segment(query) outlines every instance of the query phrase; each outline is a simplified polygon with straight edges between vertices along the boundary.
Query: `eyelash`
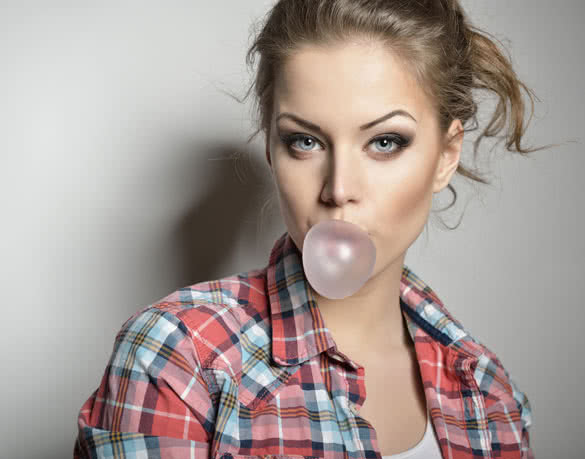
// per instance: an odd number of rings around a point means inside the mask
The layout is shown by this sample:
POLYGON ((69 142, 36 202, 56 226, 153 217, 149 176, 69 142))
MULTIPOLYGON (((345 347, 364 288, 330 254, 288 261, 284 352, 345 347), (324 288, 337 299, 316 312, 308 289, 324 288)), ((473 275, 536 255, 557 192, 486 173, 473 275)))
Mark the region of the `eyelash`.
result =
MULTIPOLYGON (((386 134, 375 137, 370 142, 370 143, 382 140, 388 140, 397 146, 393 151, 387 152, 378 152, 379 155, 386 157, 394 156, 405 148, 411 143, 411 139, 397 134, 386 134)), ((281 135, 280 137, 283 143, 291 150, 301 153, 309 153, 313 150, 301 150, 292 148, 292 144, 296 141, 302 139, 310 138, 319 144, 321 142, 311 136, 298 133, 287 135, 281 135)))

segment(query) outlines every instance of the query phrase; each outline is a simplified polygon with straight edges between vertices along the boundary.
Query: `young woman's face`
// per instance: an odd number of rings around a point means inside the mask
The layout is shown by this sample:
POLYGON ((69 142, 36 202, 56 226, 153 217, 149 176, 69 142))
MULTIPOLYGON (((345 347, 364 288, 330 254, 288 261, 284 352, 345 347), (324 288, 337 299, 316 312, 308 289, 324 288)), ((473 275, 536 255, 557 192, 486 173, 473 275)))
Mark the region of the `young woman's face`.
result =
MULTIPOLYGON (((286 62, 275 82, 273 111, 266 153, 277 188, 281 211, 289 233, 302 254, 304 237, 313 225, 328 219, 339 219, 353 223, 369 234, 377 248, 375 272, 405 253, 423 230, 431 208, 433 194, 444 188, 455 171, 459 160, 460 141, 448 148, 443 144, 436 117, 429 101, 402 64, 389 50, 378 45, 353 43, 324 48, 311 46, 303 48, 286 62)), ((458 121, 449 129, 462 126, 458 121)))

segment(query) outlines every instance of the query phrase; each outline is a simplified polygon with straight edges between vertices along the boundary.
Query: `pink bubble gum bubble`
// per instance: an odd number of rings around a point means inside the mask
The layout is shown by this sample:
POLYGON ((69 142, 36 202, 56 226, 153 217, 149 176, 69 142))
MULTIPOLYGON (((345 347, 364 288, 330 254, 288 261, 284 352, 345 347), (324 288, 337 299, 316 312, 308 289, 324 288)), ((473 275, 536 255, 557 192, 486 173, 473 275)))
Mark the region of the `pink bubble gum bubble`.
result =
POLYGON ((374 244, 367 233, 354 224, 340 220, 326 220, 311 227, 304 238, 302 259, 305 274, 309 283, 316 292, 325 297, 332 299, 340 299, 350 296, 359 290, 369 278, 373 270, 376 259, 376 249, 374 244))

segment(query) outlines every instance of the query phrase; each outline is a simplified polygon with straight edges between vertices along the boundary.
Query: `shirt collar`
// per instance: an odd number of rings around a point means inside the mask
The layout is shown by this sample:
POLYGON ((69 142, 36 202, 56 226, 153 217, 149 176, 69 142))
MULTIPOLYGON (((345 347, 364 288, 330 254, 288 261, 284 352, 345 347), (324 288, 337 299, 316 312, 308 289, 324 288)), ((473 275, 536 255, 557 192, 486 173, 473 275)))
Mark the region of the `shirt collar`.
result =
MULTIPOLYGON (((322 316, 312 295, 302 267, 302 255, 287 231, 275 243, 271 251, 266 273, 267 277, 267 292, 269 300, 272 328, 272 358, 278 365, 297 365, 335 346, 331 333, 324 325, 322 316)), ((457 359, 460 365, 469 369, 469 359, 477 360, 481 351, 459 322, 452 317, 434 291, 404 264, 400 286, 400 305, 411 337, 414 341, 416 335, 426 334, 449 350, 453 350, 461 358, 457 359)))

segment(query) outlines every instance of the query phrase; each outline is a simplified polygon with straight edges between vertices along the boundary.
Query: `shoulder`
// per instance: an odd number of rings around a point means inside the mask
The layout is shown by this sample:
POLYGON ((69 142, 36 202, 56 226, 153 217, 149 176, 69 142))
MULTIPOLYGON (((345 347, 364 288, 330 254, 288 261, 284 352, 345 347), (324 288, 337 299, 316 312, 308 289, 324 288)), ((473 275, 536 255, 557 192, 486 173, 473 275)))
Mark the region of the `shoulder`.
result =
POLYGON ((442 302, 427 285, 424 292, 430 291, 431 302, 437 308, 429 308, 433 315, 427 319, 435 324, 437 328, 448 336, 450 342, 448 347, 457 349, 458 355, 467 356, 464 362, 458 363, 466 373, 468 365, 475 384, 485 400, 486 408, 493 419, 508 418, 512 416, 514 422, 521 422, 523 427, 529 427, 532 423, 532 409, 526 393, 521 390, 500 359, 493 350, 470 333, 468 329, 450 313, 442 302))
POLYGON ((451 340, 449 346, 457 349, 465 355, 473 356, 471 365, 473 370, 473 378, 484 396, 501 396, 514 398, 530 412, 527 397, 522 393, 497 354, 489 347, 470 332, 461 322, 457 320, 434 293, 434 303, 437 307, 437 316, 433 319, 442 332, 448 335, 451 340))
MULTIPOLYGON (((242 342, 244 337, 252 335, 253 339, 268 342, 270 338, 269 323, 269 311, 265 290, 265 270, 257 269, 198 283, 180 288, 133 314, 124 324, 118 335, 139 329, 152 320, 153 315, 158 317, 159 324, 155 327, 150 327, 149 333, 153 339, 157 339, 156 335, 168 333, 168 329, 174 327, 191 343, 196 354, 199 366, 204 369, 223 370, 237 379, 242 367, 242 342)), ((179 340, 175 339, 170 346, 179 340)))
POLYGON ((506 368, 498 355, 487 346, 468 333, 466 337, 475 348, 475 352, 478 357, 473 373, 474 379, 486 402, 486 408, 490 411, 498 412, 507 416, 513 413, 518 413, 519 419, 522 425, 527 428, 532 425, 532 408, 526 393, 521 390, 515 379, 506 368))

